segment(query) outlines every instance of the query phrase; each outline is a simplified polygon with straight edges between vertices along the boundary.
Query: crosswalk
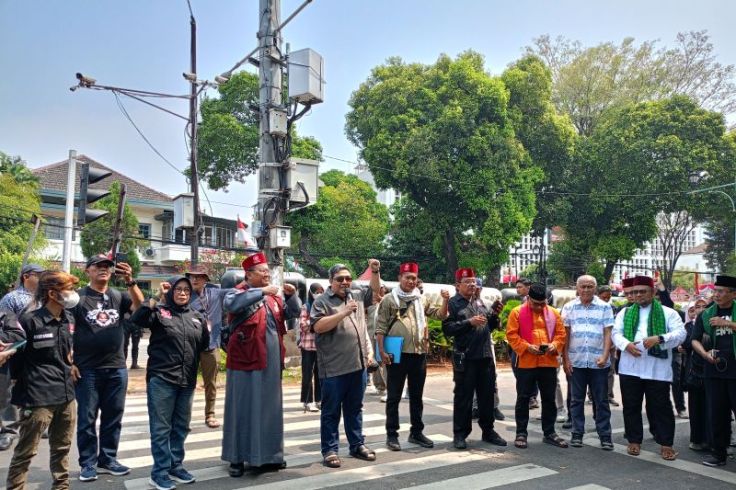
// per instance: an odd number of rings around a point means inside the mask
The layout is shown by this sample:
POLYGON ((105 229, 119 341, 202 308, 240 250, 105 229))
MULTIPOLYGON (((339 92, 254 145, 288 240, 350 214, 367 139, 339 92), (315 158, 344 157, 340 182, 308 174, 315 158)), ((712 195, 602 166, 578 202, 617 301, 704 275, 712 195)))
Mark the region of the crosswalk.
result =
MULTIPOLYGON (((222 429, 209 429, 204 424, 204 393, 196 392, 191 425, 192 431, 187 438, 185 463, 199 482, 214 488, 280 490, 304 490, 347 486, 356 483, 373 488, 407 488, 426 490, 453 488, 468 490, 513 486, 526 483, 528 489, 542 486, 541 479, 558 478, 554 487, 581 490, 603 490, 607 489, 592 477, 586 484, 565 485, 565 478, 558 465, 544 465, 538 461, 526 461, 516 453, 480 443, 471 444, 471 451, 455 451, 451 449, 452 402, 425 397, 425 420, 428 408, 434 415, 425 428, 425 434, 436 443, 434 449, 424 449, 402 441, 403 452, 391 453, 385 448, 384 405, 378 403, 376 397, 368 397, 363 417, 366 442, 379 455, 375 463, 362 463, 348 457, 343 437, 340 453, 343 458, 343 467, 337 470, 324 468, 320 452, 319 413, 303 412, 298 390, 285 387, 284 398, 285 457, 288 466, 287 470, 261 478, 232 479, 227 474, 227 463, 220 460, 222 429)), ((135 470, 122 481, 126 490, 143 490, 148 488, 148 473, 152 464, 148 434, 148 420, 145 395, 130 395, 127 400, 118 457, 122 463, 135 470)), ((660 468, 664 466, 709 477, 728 484, 736 484, 736 473, 703 466, 683 460, 664 462, 658 454, 642 451, 640 459, 660 468)), ((225 395, 219 392, 216 404, 217 416, 221 419, 225 395)), ((586 437, 584 441, 588 446, 599 447, 597 437, 586 437)), ((625 445, 616 444, 615 453, 627 458, 625 445)), ((500 428, 513 426, 513 420, 499 423, 500 428)), ((408 432, 408 426, 401 424, 402 439, 408 432)), ((530 442, 539 443, 530 434, 530 442)))

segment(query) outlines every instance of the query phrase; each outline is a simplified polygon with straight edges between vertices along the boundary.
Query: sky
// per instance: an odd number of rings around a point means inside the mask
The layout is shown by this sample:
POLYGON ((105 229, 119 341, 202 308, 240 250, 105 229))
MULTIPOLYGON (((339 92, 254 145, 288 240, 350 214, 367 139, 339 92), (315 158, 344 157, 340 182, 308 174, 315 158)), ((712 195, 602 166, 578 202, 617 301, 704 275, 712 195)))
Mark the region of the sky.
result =
MULTIPOLYGON (((0 0, 0 151, 21 157, 33 168, 64 160, 71 148, 171 196, 188 191, 185 179, 152 151, 120 111, 111 92, 85 90, 70 91, 78 71, 95 78, 99 84, 180 94, 188 93, 190 87, 181 74, 189 69, 189 13, 186 0, 0 0)), ((579 40, 586 46, 633 37, 639 41, 659 39, 663 45, 672 45, 678 32, 707 29, 721 64, 736 64, 736 31, 731 27, 736 14, 736 2, 729 0, 607 0, 505 0, 314 0, 282 32, 292 51, 309 47, 324 56, 326 86, 324 103, 315 106, 298 124, 299 134, 314 136, 322 143, 326 158, 320 169, 351 171, 353 165, 336 159, 357 161, 358 150, 345 138, 344 126, 350 95, 369 75, 372 68, 397 55, 409 62, 433 63, 441 53, 453 56, 470 48, 485 55, 487 71, 497 74, 520 57, 535 37, 545 34, 579 40)), ((198 77, 211 80, 257 46, 258 0, 191 0, 198 27, 198 77)), ((135 123, 162 155, 180 170, 188 166, 183 120, 125 98, 123 104, 135 123)), ((256 197, 256 178, 252 175, 245 184, 232 183, 227 192, 206 190, 201 209, 217 216, 250 222, 256 197)), ((282 20, 301 4, 301 0, 282 0, 282 20)), ((188 112, 188 103, 182 99, 166 106, 185 116, 188 112)))

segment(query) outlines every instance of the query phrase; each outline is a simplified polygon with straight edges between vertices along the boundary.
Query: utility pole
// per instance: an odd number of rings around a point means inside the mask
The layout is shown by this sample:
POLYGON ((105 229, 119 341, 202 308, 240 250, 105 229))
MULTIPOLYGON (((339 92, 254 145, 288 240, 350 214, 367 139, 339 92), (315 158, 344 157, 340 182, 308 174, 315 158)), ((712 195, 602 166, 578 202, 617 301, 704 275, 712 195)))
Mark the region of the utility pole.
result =
POLYGON ((190 174, 191 190, 193 194, 193 211, 194 215, 193 232, 193 236, 191 242, 191 265, 195 266, 198 262, 201 217, 200 212, 199 188, 197 158, 197 127, 198 95, 196 75, 197 71, 196 60, 196 22, 194 16, 190 14, 190 65, 191 73, 195 75, 191 81, 191 86, 189 106, 190 146, 190 174))
POLYGON ((269 228, 283 224, 283 184, 279 178, 281 160, 276 158, 275 143, 275 136, 271 134, 270 115, 275 106, 282 107, 282 73, 281 36, 277 31, 280 21, 280 0, 259 0, 259 72, 260 90, 259 99, 260 110, 259 169, 257 219, 260 223, 262 247, 272 268, 274 283, 278 285, 283 284, 283 249, 276 247, 270 241, 269 228))
POLYGON ((73 237, 74 221, 75 193, 76 171, 76 150, 69 150, 66 198, 63 247, 62 256, 62 270, 66 272, 70 272, 71 262, 71 250, 73 237))

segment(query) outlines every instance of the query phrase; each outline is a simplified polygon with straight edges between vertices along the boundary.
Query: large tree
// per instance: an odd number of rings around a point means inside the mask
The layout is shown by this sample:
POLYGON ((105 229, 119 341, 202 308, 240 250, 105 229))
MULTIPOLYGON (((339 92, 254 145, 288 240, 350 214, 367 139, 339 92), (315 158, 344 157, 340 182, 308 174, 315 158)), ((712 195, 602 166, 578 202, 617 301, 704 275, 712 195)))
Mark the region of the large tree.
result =
POLYGON ((434 65, 406 64, 399 58, 390 58, 387 63, 373 69, 370 76, 352 95, 346 126, 347 136, 359 149, 379 188, 393 188, 400 191, 428 213, 436 227, 443 232, 442 240, 449 277, 459 264, 460 244, 458 238, 469 231, 482 249, 474 248, 474 252, 481 252, 498 265, 506 258, 508 247, 529 230, 535 213, 534 185, 541 180, 542 174, 516 136, 509 112, 509 93, 502 80, 485 73, 482 55, 468 51, 454 59, 442 54, 434 65))
MULTIPOLYGON (((21 157, 11 157, 0 151, 0 294, 4 293, 18 278, 23 256, 26 250, 33 228, 32 219, 33 215, 40 216, 40 197, 38 180, 26 166, 21 157)), ((32 251, 38 251, 44 244, 43 234, 39 232, 32 247, 32 251)))
MULTIPOLYGON (((117 180, 110 185, 111 194, 94 203, 91 208, 108 211, 108 214, 84 226, 81 233, 80 243, 84 257, 90 257, 97 254, 105 254, 111 250, 113 238, 113 229, 116 218, 119 200, 120 184, 117 180)), ((140 271, 140 261, 137 254, 138 245, 143 242, 139 237, 139 222, 127 203, 125 203, 122 224, 122 240, 120 244, 120 253, 127 253, 127 262, 133 268, 134 276, 140 271)))
MULTIPOLYGON (((259 142, 259 124, 258 120, 259 102, 259 80, 256 74, 245 72, 238 72, 230 80, 218 86, 219 97, 205 99, 201 105, 201 122, 198 129, 198 163, 200 174, 209 187, 214 190, 226 189, 231 182, 244 182, 247 177, 258 170, 259 163, 257 157, 259 142)), ((321 160, 321 145, 313 138, 299 137, 292 125, 291 133, 291 149, 293 156, 321 160)))
POLYGON ((338 261, 350 265, 355 274, 360 274, 366 266, 366 260, 380 254, 389 224, 387 207, 376 201, 376 194, 370 185, 353 175, 347 175, 337 170, 331 170, 319 176, 323 183, 316 204, 290 213, 286 217, 286 224, 292 227, 292 244, 298 244, 298 249, 291 252, 297 259, 300 265, 311 274, 326 277, 329 267, 338 261))

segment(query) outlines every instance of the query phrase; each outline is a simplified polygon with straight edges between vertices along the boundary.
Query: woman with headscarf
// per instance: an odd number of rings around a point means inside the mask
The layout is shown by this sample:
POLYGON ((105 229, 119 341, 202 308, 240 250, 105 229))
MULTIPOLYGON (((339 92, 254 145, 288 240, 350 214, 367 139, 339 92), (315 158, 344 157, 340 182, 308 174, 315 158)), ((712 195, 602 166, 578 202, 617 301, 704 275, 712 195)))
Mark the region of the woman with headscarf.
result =
POLYGON ((302 372, 301 401, 304 407, 304 411, 316 412, 320 410, 321 400, 321 393, 316 354, 315 335, 310 328, 310 310, 316 296, 323 294, 324 290, 323 286, 315 282, 310 285, 307 297, 307 301, 302 308, 300 319, 300 338, 299 345, 302 356, 301 360, 302 372))
POLYGON ((696 317, 707 307, 707 301, 701 297, 687 305, 685 312, 685 328, 688 335, 682 345, 685 351, 684 356, 682 381, 683 387, 688 393, 689 420, 690 426, 690 438, 689 449, 696 451, 708 451, 709 443, 706 396, 703 377, 704 360, 698 355, 693 353, 691 341, 696 317))
POLYGON ((192 483, 196 480, 183 466, 184 454, 184 443, 188 433, 200 354, 209 347, 209 333, 206 320, 201 313, 189 307, 193 286, 187 277, 176 276, 161 284, 160 303, 154 307, 143 305, 133 313, 131 321, 151 331, 149 342, 146 379, 147 383, 147 400, 151 438, 151 451, 154 461, 149 484, 159 490, 168 490, 176 487, 174 481, 181 483, 192 483))
POLYGON ((19 319, 22 330, 13 340, 17 341, 24 337, 28 342, 15 357, 14 376, 16 380, 12 393, 12 404, 20 407, 19 436, 8 470, 7 489, 25 489, 30 464, 37 451, 42 434, 48 429, 49 439, 50 467, 54 489, 69 489, 69 453, 77 415, 74 384, 78 372, 73 368, 72 349, 72 336, 74 328, 74 316, 67 310, 79 303, 79 296, 75 289, 78 279, 71 275, 58 271, 47 271, 40 275, 35 297, 38 308, 34 310, 26 310, 19 319))

